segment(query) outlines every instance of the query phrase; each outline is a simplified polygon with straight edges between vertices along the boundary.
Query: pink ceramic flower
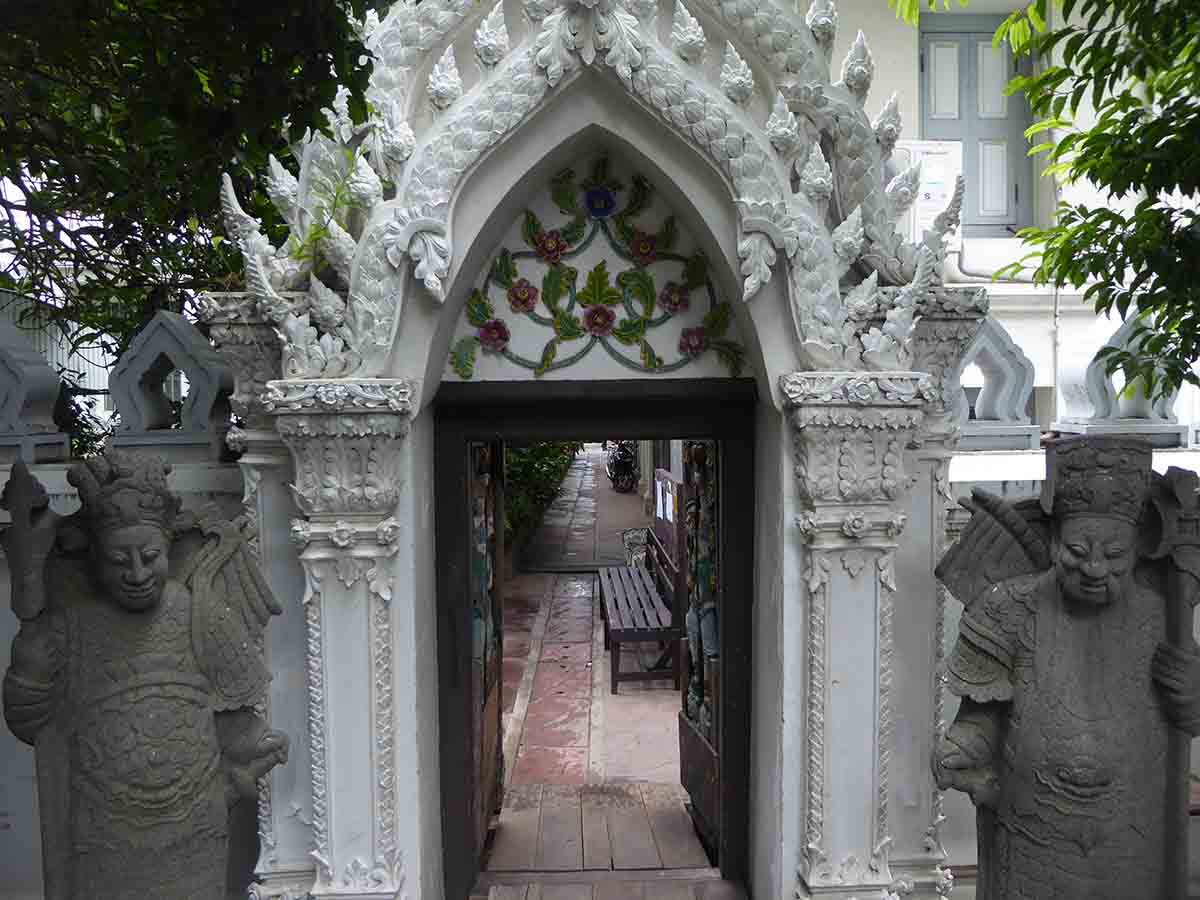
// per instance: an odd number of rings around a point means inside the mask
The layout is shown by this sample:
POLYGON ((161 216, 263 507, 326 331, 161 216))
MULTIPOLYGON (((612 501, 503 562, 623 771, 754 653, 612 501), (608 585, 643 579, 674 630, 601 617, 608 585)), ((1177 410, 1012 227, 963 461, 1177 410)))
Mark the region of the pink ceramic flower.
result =
POLYGON ((543 260, 551 265, 557 264, 561 259, 564 253, 569 249, 569 245, 562 237, 558 230, 553 230, 546 232, 538 232, 535 237, 535 243, 536 251, 543 260))
POLYGON ((486 350, 493 352, 502 352, 507 346, 511 337, 509 329, 505 322, 498 319, 494 319, 485 323, 479 330, 479 338, 481 346, 486 350))
POLYGON ((516 281, 508 290, 507 296, 510 307, 515 313, 526 313, 533 312, 536 308, 539 297, 538 289, 526 279, 522 278, 516 281))
POLYGON ((644 266, 654 262, 657 258, 657 238, 653 235, 635 230, 629 244, 631 254, 637 263, 644 266))
POLYGON ((686 286, 673 282, 668 282, 661 291, 659 297, 659 304, 662 309, 671 314, 675 314, 688 309, 690 304, 689 292, 686 286))
POLYGON ((692 328, 684 329, 681 335, 679 343, 679 351, 683 356, 696 357, 702 354, 707 348, 707 337, 703 325, 692 328))
POLYGON ((588 308, 584 316, 584 326, 587 332, 596 337, 603 337, 612 333, 616 318, 616 314, 611 308, 604 306, 593 306, 588 308))

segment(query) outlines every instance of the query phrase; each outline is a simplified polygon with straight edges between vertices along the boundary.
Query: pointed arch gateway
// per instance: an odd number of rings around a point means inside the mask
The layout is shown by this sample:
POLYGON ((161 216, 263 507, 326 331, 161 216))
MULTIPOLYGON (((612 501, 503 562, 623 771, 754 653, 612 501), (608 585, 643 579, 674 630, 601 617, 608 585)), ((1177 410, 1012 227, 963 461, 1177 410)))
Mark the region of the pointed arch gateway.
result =
MULTIPOLYGON (((521 278, 547 293, 522 265, 544 258, 547 229, 530 229, 531 253, 482 310, 471 299, 500 258, 508 230, 567 164, 581 180, 603 150, 631 175, 642 170, 709 262, 714 306, 729 306, 726 338, 740 345, 760 399, 742 425, 755 436, 756 555, 750 560, 756 657, 753 718, 755 782, 749 787, 751 878, 756 896, 822 893, 840 900, 890 885, 890 829, 901 812, 890 806, 893 553, 905 516, 892 507, 905 495, 899 454, 934 395, 927 377, 913 372, 913 329, 926 304, 949 316, 956 300, 936 284, 944 234, 955 225, 962 193, 919 243, 906 242, 894 225, 914 196, 919 172, 896 172, 890 158, 901 128, 894 99, 871 122, 864 109, 875 66, 861 33, 837 73, 829 59, 838 17, 831 0, 815 0, 805 16, 769 0, 527 0, 490 5, 468 0, 422 0, 361 23, 374 62, 367 122, 354 123, 344 91, 327 112, 328 127, 297 142, 298 172, 271 159, 265 185, 292 232, 286 245, 273 247, 239 206, 227 179, 223 195, 228 227, 245 251, 248 292, 237 314, 271 324, 282 346, 283 378, 269 384, 264 402, 296 463, 295 494, 305 515, 291 527, 306 575, 301 672, 307 686, 306 708, 279 712, 307 728, 306 776, 295 783, 273 776, 260 798, 261 898, 304 889, 316 897, 444 896, 446 836, 440 827, 444 758, 437 743, 437 657, 447 637, 437 633, 433 402, 464 338, 479 340, 476 365, 485 360, 481 333, 521 278), (876 645, 832 639, 863 624, 876 645), (862 671, 875 671, 875 683, 843 694, 862 671), (855 598, 853 604, 829 601, 836 591, 855 598), (833 755, 853 747, 854 766, 833 755), (862 623, 840 619, 851 608, 862 623)), ((667 397, 664 347, 682 347, 685 325, 662 290, 687 274, 654 272, 654 306, 627 272, 651 267, 624 264, 594 286, 618 311, 612 323, 589 323, 637 338, 636 345, 595 333, 594 358, 629 369, 615 357, 636 346, 638 389, 667 397), (679 325, 664 345, 650 331, 679 325)), ((600 260, 579 265, 573 326, 540 307, 528 321, 565 347, 574 328, 589 328, 578 294, 600 260)), ((542 356, 511 346, 525 381, 572 380, 571 366, 537 373, 542 356)), ((713 380, 700 358, 678 368, 713 380)), ((619 234, 613 253, 631 255, 631 238, 619 234)), ((930 886, 931 860, 912 864, 930 886)))

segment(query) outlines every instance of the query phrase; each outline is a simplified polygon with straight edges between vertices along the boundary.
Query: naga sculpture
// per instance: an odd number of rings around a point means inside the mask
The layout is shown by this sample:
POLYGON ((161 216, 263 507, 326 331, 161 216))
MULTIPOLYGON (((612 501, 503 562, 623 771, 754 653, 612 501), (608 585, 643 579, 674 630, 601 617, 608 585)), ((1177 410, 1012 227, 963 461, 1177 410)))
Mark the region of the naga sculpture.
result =
POLYGON ((22 464, 15 465, 0 502, 14 518, 3 540, 13 579, 13 610, 22 621, 3 686, 4 716, 13 734, 36 749, 47 900, 145 900, 225 900, 229 808, 238 798, 255 796, 257 779, 287 758, 288 737, 268 728, 252 707, 262 697, 270 677, 263 660, 260 638, 270 617, 281 612, 247 552, 241 522, 192 522, 166 484, 170 467, 157 458, 111 451, 72 466, 67 479, 78 489, 82 509, 64 518, 49 510, 46 491, 22 464))
POLYGON ((1049 446, 1043 497, 1011 504, 979 490, 971 498, 972 520, 938 567, 937 576, 966 606, 946 672, 950 689, 962 698, 957 717, 936 748, 933 763, 939 787, 967 792, 977 808, 980 900, 1124 900, 1133 897, 1180 900, 1186 896, 1186 809, 1189 736, 1200 733, 1200 657, 1192 637, 1192 614, 1200 586, 1200 516, 1197 475, 1173 468, 1163 477, 1152 472, 1150 446, 1133 438, 1107 437, 1063 439, 1049 446))

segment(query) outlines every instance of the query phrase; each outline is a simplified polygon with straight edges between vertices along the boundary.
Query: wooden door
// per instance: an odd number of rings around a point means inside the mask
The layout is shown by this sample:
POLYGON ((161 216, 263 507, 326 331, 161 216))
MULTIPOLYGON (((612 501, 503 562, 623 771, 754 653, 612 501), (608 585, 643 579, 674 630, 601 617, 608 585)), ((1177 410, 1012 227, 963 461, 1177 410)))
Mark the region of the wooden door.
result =
POLYGON ((502 682, 501 669, 502 643, 504 532, 504 454, 502 441, 470 443, 470 503, 471 541, 470 564, 471 658, 471 700, 473 768, 476 778, 474 821, 477 857, 482 853, 492 815, 500 809, 504 782, 504 763, 502 751, 502 682))
POLYGON ((685 563, 687 599, 685 618, 686 648, 679 727, 681 783, 691 798, 691 811, 696 827, 710 854, 718 855, 721 844, 721 690, 722 659, 720 643, 722 594, 720 577, 719 494, 719 444, 715 441, 688 441, 684 443, 683 519, 685 532, 685 563))

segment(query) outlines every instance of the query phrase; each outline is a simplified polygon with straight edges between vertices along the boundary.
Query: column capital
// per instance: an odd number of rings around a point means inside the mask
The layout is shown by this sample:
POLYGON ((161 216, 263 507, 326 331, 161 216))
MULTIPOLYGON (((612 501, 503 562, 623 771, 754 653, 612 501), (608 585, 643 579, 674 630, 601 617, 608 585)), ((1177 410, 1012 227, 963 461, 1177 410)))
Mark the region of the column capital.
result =
POLYGON ((294 528, 293 533, 302 544, 320 536, 336 549, 347 551, 369 539, 387 548, 397 541, 396 528, 387 526, 401 494, 399 448, 408 431, 412 408, 412 388, 408 381, 389 379, 351 380, 326 379, 318 380, 278 380, 267 383, 262 406, 274 418, 277 431, 294 456, 296 474, 292 490, 298 506, 309 521, 294 528))
POLYGON ((931 376, 920 372, 825 371, 792 373, 781 378, 781 388, 794 431, 795 470, 805 508, 796 521, 806 542, 825 547, 852 546, 893 547, 906 519, 897 506, 909 489, 904 467, 904 451, 916 437, 922 423, 926 406, 937 398, 931 376))

